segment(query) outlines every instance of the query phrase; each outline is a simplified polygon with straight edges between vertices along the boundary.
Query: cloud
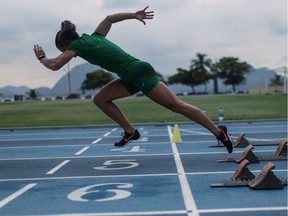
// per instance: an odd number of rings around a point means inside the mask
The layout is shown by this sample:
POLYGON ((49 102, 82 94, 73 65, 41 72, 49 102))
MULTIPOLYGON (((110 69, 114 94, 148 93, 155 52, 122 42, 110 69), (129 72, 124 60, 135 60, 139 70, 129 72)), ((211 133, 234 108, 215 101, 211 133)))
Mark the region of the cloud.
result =
POLYGON ((150 6, 159 11, 163 11, 174 10, 180 7, 184 7, 190 4, 188 3, 194 1, 192 0, 176 0, 178 1, 172 0, 156 0, 158 1, 152 0, 127 0, 123 1, 115 0, 102 0, 102 5, 104 9, 110 9, 129 8, 135 8, 142 9, 142 7, 150 6))
MULTIPOLYGON (((68 19, 76 24, 79 33, 92 33, 103 18, 109 14, 123 12, 140 10, 149 5, 149 9, 155 12, 154 20, 148 20, 146 26, 135 20, 131 20, 115 24, 107 37, 128 52, 136 57, 149 62, 161 73, 168 75, 176 74, 176 67, 188 68, 192 59, 199 53, 204 53, 213 60, 226 56, 238 57, 242 61, 246 61, 256 67, 268 66, 272 69, 287 64, 287 5, 286 0, 181 0, 84 0, 63 0, 59 1, 53 0, 25 0, 25 4, 20 5, 18 0, 10 0, 2 4, 0 10, 0 70, 1 74, 0 87, 10 84, 19 84, 33 87, 44 86, 52 87, 60 76, 64 74, 63 68, 57 72, 52 72, 42 66, 35 57, 31 47, 37 43, 43 47, 48 57, 56 57, 60 52, 55 48, 54 41, 55 34, 59 30, 61 21, 68 19)), ((79 58, 71 60, 70 68, 86 61, 79 58)))

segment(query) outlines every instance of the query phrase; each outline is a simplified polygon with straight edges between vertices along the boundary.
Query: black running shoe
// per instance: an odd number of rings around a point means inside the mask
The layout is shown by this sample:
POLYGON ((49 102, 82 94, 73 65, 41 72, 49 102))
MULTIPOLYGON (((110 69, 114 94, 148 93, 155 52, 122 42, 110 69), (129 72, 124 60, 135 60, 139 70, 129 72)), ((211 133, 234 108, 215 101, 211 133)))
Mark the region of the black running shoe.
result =
POLYGON ((118 142, 114 143, 114 146, 120 147, 126 145, 129 141, 134 140, 136 140, 140 138, 140 132, 139 134, 138 130, 134 130, 136 131, 132 134, 125 132, 124 132, 122 139, 118 142))
POLYGON ((218 142, 220 141, 227 149, 228 152, 231 153, 233 152, 233 146, 229 136, 227 132, 227 127, 225 126, 218 126, 219 129, 220 127, 221 132, 219 136, 217 138, 218 142))

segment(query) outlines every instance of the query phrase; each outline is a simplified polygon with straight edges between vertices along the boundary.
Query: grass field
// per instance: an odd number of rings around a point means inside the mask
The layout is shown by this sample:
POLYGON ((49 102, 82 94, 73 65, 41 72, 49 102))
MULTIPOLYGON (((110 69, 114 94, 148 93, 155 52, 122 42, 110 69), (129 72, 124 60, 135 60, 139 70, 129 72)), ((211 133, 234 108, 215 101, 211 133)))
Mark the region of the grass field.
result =
MULTIPOLYGON (((1 115, 0 128, 28 127, 37 126, 60 126, 83 125, 110 124, 115 123, 107 117, 99 109, 95 107, 91 100, 65 100, 63 101, 46 101, 16 102, 0 103, 0 113, 1 115)), ((218 111, 219 107, 223 107, 225 112, 225 120, 245 120, 268 119, 287 119, 287 95, 218 95, 216 96, 181 96, 183 100, 200 108, 205 108, 208 116, 215 121, 218 119, 218 111)), ((156 104, 145 97, 139 98, 128 98, 119 100, 116 102, 122 109, 132 123, 165 122, 180 122, 191 121, 184 117, 174 113, 156 104)))

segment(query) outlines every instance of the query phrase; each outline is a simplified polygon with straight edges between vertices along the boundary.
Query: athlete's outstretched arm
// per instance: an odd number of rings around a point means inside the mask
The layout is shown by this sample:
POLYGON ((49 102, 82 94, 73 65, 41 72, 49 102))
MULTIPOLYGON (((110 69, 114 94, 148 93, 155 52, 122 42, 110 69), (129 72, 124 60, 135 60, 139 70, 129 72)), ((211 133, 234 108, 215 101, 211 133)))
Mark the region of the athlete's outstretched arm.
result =
POLYGON ((138 11, 134 13, 119 13, 107 16, 98 26, 95 31, 97 33, 105 37, 108 33, 113 23, 116 23, 124 20, 131 19, 136 19, 140 21, 145 25, 146 25, 145 19, 153 19, 154 15, 154 12, 152 11, 146 11, 148 7, 148 6, 142 10, 138 11))
POLYGON ((45 53, 41 46, 35 44, 33 49, 36 56, 44 66, 52 70, 58 70, 68 62, 74 57, 75 57, 75 52, 70 50, 67 50, 62 53, 58 56, 54 58, 47 58, 45 53))

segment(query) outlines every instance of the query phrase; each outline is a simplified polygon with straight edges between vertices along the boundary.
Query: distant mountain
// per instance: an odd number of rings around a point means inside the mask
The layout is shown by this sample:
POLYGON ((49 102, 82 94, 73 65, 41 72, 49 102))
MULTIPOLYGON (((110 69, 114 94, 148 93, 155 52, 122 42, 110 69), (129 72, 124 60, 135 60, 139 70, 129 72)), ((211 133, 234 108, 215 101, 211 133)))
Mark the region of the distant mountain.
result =
MULTIPOLYGON (((71 89, 71 93, 81 93, 80 87, 83 82, 86 78, 86 74, 100 69, 100 67, 89 63, 85 63, 80 65, 79 65, 74 68, 70 71, 70 79, 71 89)), ((69 93, 69 80, 68 73, 66 73, 55 85, 52 89, 51 92, 52 95, 61 96, 70 94, 69 93)))
MULTIPOLYGON (((81 93, 80 88, 80 87, 82 83, 85 79, 86 78, 86 74, 94 71, 100 69, 100 67, 88 63, 84 63, 84 64, 79 65, 74 68, 70 70, 71 93, 81 93)), ((38 91, 39 96, 66 96, 69 94, 68 73, 67 73, 63 76, 62 76, 52 89, 45 87, 36 88, 37 93, 38 91)), ((28 96, 27 93, 28 92, 32 89, 26 86, 18 86, 20 87, 12 86, 6 86, 2 88, 0 88, 0 96, 3 97, 14 97, 14 95, 21 95, 28 96)))
MULTIPOLYGON (((236 91, 246 91, 252 87, 263 87, 269 84, 270 80, 274 78, 276 73, 268 68, 251 69, 250 73, 246 75, 246 79, 245 83, 236 87, 236 91)), ((100 67, 93 65, 89 63, 85 63, 77 66, 70 70, 71 93, 81 94, 80 86, 85 79, 86 78, 86 74, 100 69, 100 67)), ((69 92, 68 72, 63 77, 62 76, 52 89, 45 87, 41 87, 36 89, 36 90, 40 96, 68 96, 69 92)), ((30 88, 26 86, 14 87, 16 86, 7 86, 0 89, 0 97, 12 97, 15 95, 22 95, 27 96, 27 92, 29 92, 30 88)), ((169 88, 176 93, 187 93, 192 91, 191 87, 178 84, 176 85, 170 85, 169 88)), ((213 93, 213 81, 211 80, 206 86, 202 85, 196 87, 195 90, 199 93, 204 92, 213 93)), ((225 86, 222 81, 218 79, 219 92, 232 92, 232 86, 225 86)), ((94 90, 86 93, 94 94, 94 90)), ((168 75, 164 77, 168 80, 168 75)))
POLYGON ((36 92, 37 92, 39 96, 51 96, 51 89, 47 87, 38 87, 40 88, 36 88, 36 92))
POLYGON ((4 88, 6 87, 4 87, 0 89, 0 97, 12 97, 16 94, 6 89, 4 88))
POLYGON ((26 86, 21 86, 17 87, 13 86, 4 86, 6 87, 0 88, 0 93, 2 93, 2 95, 7 96, 22 95, 27 93, 27 91, 28 93, 30 89, 26 86), (6 94, 3 94, 2 91, 4 91, 5 92, 6 90, 6 94))

